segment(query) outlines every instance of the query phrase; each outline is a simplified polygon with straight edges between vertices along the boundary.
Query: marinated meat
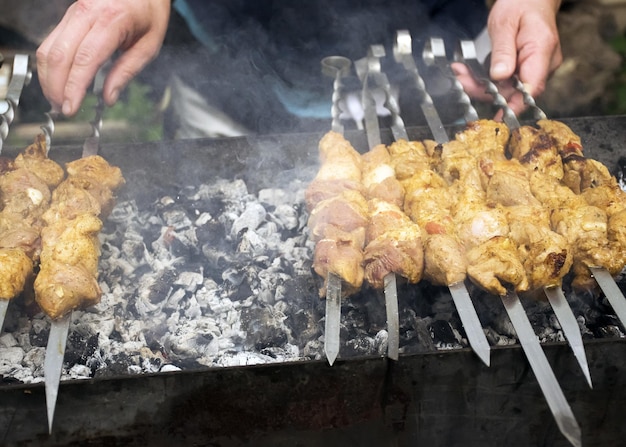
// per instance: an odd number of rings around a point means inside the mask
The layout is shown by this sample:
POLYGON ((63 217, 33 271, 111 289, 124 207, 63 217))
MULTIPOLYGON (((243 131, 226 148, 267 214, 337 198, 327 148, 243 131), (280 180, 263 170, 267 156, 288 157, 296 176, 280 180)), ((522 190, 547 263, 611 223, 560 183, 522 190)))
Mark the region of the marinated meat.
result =
POLYGON ((423 251, 421 233, 420 229, 397 205, 377 199, 371 199, 369 212, 370 220, 367 231, 364 256, 365 278, 367 282, 375 288, 381 289, 384 285, 384 277, 388 274, 396 274, 404 278, 410 283, 415 284, 421 280, 423 269, 423 251))
POLYGON ((0 177, 0 269, 0 299, 11 299, 21 294, 27 284, 31 282, 41 250, 40 231, 43 224, 42 216, 49 206, 51 196, 50 189, 55 187, 63 178, 64 174, 62 167, 46 157, 45 137, 39 135, 32 144, 26 148, 13 160, 5 162, 0 177))
POLYGON ((12 299, 22 293, 29 278, 33 276, 33 260, 20 248, 0 248, 0 299, 8 300, 12 299))
POLYGON ((35 299, 44 312, 53 319, 59 318, 76 308, 95 304, 100 300, 101 292, 98 282, 98 263, 100 252, 98 236, 103 220, 114 204, 114 191, 125 183, 120 169, 109 165, 102 157, 95 155, 71 162, 66 165, 68 176, 57 188, 53 194, 50 207, 43 215, 45 225, 41 232, 42 250, 41 250, 39 271, 34 281, 35 299))
POLYGON ((306 190, 305 197, 307 208, 310 212, 308 225, 311 238, 316 241, 313 262, 313 270, 325 280, 319 292, 321 297, 326 295, 328 275, 334 274, 340 277, 343 283, 342 294, 347 296, 360 288, 364 279, 363 250, 365 242, 365 230, 368 220, 367 202, 361 193, 362 187, 361 156, 341 134, 331 131, 322 138, 319 145, 320 168, 316 176, 306 190))
MULTIPOLYGON (((398 141, 386 147, 381 145, 364 154, 360 163, 352 152, 345 152, 345 143, 341 142, 336 161, 339 170, 331 176, 332 166, 323 166, 313 185, 321 189, 326 184, 334 197, 346 196, 346 190, 365 198, 356 200, 341 199, 342 220, 322 207, 311 213, 313 236, 317 239, 327 231, 315 231, 323 220, 353 230, 368 220, 365 242, 365 280, 376 287, 381 287, 384 276, 390 273, 404 274, 408 278, 418 278, 419 260, 417 236, 419 232, 422 245, 422 277, 437 285, 450 285, 469 278, 488 292, 501 295, 511 289, 521 292, 559 286, 568 273, 573 273, 573 287, 587 289, 595 286, 589 267, 603 267, 616 276, 626 265, 626 195, 604 165, 584 157, 581 139, 562 123, 540 119, 537 127, 523 126, 511 132, 505 124, 489 120, 479 120, 470 124, 448 143, 398 141), (364 214, 363 199, 368 201, 369 215, 364 214), (415 226, 409 227, 407 215, 415 226)), ((344 237, 353 247, 355 237, 344 237)), ((324 157, 332 158, 327 150, 324 157)))

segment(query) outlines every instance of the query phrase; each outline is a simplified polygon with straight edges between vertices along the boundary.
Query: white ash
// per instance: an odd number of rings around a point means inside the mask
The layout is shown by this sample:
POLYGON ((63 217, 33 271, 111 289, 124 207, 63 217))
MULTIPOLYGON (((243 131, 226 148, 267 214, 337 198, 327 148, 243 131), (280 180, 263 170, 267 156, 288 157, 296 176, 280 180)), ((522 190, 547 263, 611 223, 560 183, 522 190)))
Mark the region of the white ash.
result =
MULTIPOLYGON (((320 360, 324 358, 324 303, 317 294, 322 281, 311 272, 313 244, 307 237, 304 191, 308 183, 294 178, 284 188, 266 188, 252 194, 243 180, 217 180, 211 184, 173 187, 143 206, 136 203, 130 186, 126 197, 121 197, 101 232, 100 282, 103 292, 100 304, 73 312, 62 380, 142 374, 190 369, 320 360)), ((400 351, 403 355, 469 347, 466 336, 448 289, 424 284, 412 287, 399 281, 400 351)), ((43 363, 50 324, 47 318, 22 299, 10 305, 4 331, 0 336, 0 375, 5 383, 43 381, 43 363)), ((343 301, 340 358, 386 355, 388 339, 383 293, 364 287, 361 292, 343 301)), ((604 300, 569 294, 573 308, 585 337, 623 337, 619 324, 604 300)), ((515 333, 498 298, 470 290, 490 344, 509 345, 516 343, 515 333)), ((562 330, 546 303, 524 299, 528 314, 542 341, 563 341, 562 330)))

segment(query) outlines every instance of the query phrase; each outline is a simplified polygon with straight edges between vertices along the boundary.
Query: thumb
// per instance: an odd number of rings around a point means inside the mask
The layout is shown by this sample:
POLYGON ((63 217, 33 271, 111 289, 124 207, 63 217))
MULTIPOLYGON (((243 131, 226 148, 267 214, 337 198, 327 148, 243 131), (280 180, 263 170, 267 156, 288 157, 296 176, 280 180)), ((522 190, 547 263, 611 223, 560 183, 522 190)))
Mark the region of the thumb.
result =
POLYGON ((495 81, 500 81, 508 79, 515 73, 517 62, 517 51, 515 39, 516 33, 501 27, 492 31, 490 30, 492 45, 491 61, 489 75, 495 81))

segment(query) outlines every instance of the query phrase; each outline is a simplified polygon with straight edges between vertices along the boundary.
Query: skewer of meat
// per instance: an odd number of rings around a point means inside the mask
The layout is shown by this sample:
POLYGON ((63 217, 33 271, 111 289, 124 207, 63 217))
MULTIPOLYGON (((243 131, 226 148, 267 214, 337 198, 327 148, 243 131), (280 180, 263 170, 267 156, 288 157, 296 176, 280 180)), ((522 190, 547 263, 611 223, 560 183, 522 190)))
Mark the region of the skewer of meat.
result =
MULTIPOLYGON (((447 286, 451 294, 472 349, 488 367, 490 363, 490 347, 465 284, 466 270, 466 257, 454 234, 439 230, 445 230, 449 216, 444 212, 442 218, 427 222, 422 226, 425 258, 425 271, 424 276, 431 275, 447 286), (436 269, 440 264, 443 268, 438 271, 446 273, 439 279, 436 269), (447 261, 453 261, 453 264, 443 265, 447 261), (436 268, 429 268, 430 264, 436 268)), ((413 45, 410 33, 404 29, 396 32, 396 39, 393 52, 395 60, 404 67, 413 81, 419 95, 419 105, 431 131, 435 141, 427 141, 423 146, 431 156, 438 145, 448 142, 449 138, 417 67, 412 51, 413 45)), ((464 102, 465 116, 469 117, 475 115, 468 97, 464 95, 459 82, 452 82, 452 88, 457 90, 459 100, 464 102)), ((428 168, 426 178, 417 180, 432 186, 431 180, 437 183, 436 176, 432 176, 428 168)), ((437 217, 436 204, 431 202, 426 215, 434 211, 437 217)), ((443 59, 445 59, 445 47, 442 40, 438 46, 443 52, 443 59)), ((442 206, 448 202, 449 198, 444 196, 440 202, 442 206)), ((455 79, 448 70, 444 76, 455 79)), ((424 59, 431 59, 426 55, 428 44, 425 48, 424 59)))
MULTIPOLYGON (((14 159, 3 163, 3 171, 0 176, 1 209, 0 214, 0 299, 5 310, 9 301, 25 291, 34 278, 34 269, 38 262, 41 249, 40 244, 40 232, 43 224, 42 215, 49 205, 51 195, 50 190, 60 183, 64 176, 62 167, 48 158, 44 135, 38 135, 33 144, 31 144, 14 159)), ((0 328, 4 317, 4 311, 0 316, 0 328)))
MULTIPOLYGON (((532 369, 536 376, 543 393, 562 434, 575 446, 581 446, 581 431, 574 415, 564 395, 545 355, 537 339, 531 324, 516 293, 510 290, 506 295, 501 297, 503 305, 514 327, 521 345, 532 369)), ((484 86, 487 93, 491 94, 495 105, 499 107, 503 113, 503 120, 512 130, 520 127, 516 116, 508 106, 506 99, 499 93, 498 88, 488 77, 485 67, 478 59, 474 42, 468 40, 460 42, 455 55, 455 59, 465 64, 478 82, 484 86)), ((576 323, 565 297, 560 288, 546 288, 545 290, 554 310, 562 324, 566 333, 580 334, 576 323)), ((515 82, 516 88, 523 90, 522 82, 515 82)), ((525 100, 531 96, 527 94, 523 94, 525 100)))
POLYGON ((341 134, 331 130, 320 141, 319 146, 321 166, 316 176, 306 189, 305 200, 309 214, 308 226, 311 238, 315 243, 313 262, 313 270, 325 280, 320 290, 320 297, 326 296, 327 303, 325 340, 325 349, 328 361, 332 366, 339 350, 339 331, 340 303, 342 296, 348 296, 360 289, 364 280, 363 251, 365 240, 365 231, 368 221, 368 209, 367 202, 362 194, 361 173, 361 156, 341 134))
POLYGON ((113 207, 115 198, 114 193, 124 182, 120 169, 110 165, 102 157, 95 155, 70 162, 66 165, 67 177, 53 192, 49 209, 42 216, 44 223, 41 233, 41 243, 40 268, 34 283, 36 301, 45 313, 54 320, 63 316, 77 308, 95 304, 100 300, 101 291, 97 281, 100 250, 98 236, 102 223, 113 207))
POLYGON ((457 200, 451 211, 459 239, 465 247, 468 262, 467 273, 470 279, 480 287, 492 294, 502 296, 506 295, 508 286, 517 292, 527 291, 529 287, 526 271, 517 251, 517 246, 509 236, 510 230, 506 212, 500 203, 488 203, 480 168, 484 164, 484 160, 505 160, 504 152, 509 134, 508 129, 504 124, 486 120, 480 120, 469 124, 465 130, 456 134, 455 143, 444 144, 441 154, 443 175, 451 182, 450 187, 457 200))
POLYGON ((589 268, 594 267, 601 267, 616 275, 621 271, 624 265, 623 249, 610 241, 608 234, 608 218, 606 210, 588 202, 583 194, 578 194, 564 182, 565 172, 558 148, 553 138, 541 129, 524 126, 515 133, 511 143, 511 154, 532 170, 531 179, 531 188, 536 197, 551 211, 551 221, 553 229, 567 238, 574 250, 574 260, 572 270, 574 275, 572 286, 577 289, 588 290, 595 288, 595 284, 589 268))
POLYGON ((363 182, 365 194, 369 201, 370 222, 366 234, 366 244, 364 262, 367 283, 384 291, 388 337, 387 356, 396 361, 399 357, 399 343, 400 331, 397 286, 397 277, 403 278, 410 283, 416 284, 422 278, 423 262, 423 251, 419 227, 401 210, 404 200, 404 189, 396 177, 395 169, 390 165, 391 157, 386 147, 382 144, 376 102, 373 92, 374 88, 382 89, 384 96, 383 106, 390 114, 391 121, 390 128, 395 141, 407 141, 408 137, 404 123, 400 114, 399 106, 391 90, 391 86, 387 77, 381 70, 380 58, 385 57, 385 48, 381 45, 372 45, 367 57, 356 62, 357 72, 362 82, 362 100, 364 111, 364 124, 370 149, 363 157, 363 182))
MULTIPOLYGON (((563 176, 562 183, 583 199, 587 204, 601 210, 606 217, 606 237, 601 239, 606 242, 603 247, 610 255, 610 259, 603 260, 599 266, 604 267, 612 276, 616 276, 626 267, 626 240, 624 226, 626 222, 626 193, 620 187, 615 177, 611 175, 607 167, 598 161, 585 157, 581 140, 568 126, 557 121, 541 120, 536 124, 551 137, 555 144, 563 164, 563 176)), ((579 287, 585 285, 590 289, 592 284, 585 284, 583 278, 577 278, 579 287)), ((600 217, 602 213, 598 213, 598 220, 604 221, 604 216, 600 217)), ((590 267, 598 267, 593 265, 589 264, 590 267)))
POLYGON ((423 168, 416 171, 413 175, 402 180, 403 185, 406 191, 404 210, 421 229, 424 248, 424 278, 433 284, 446 286, 464 281, 466 277, 467 263, 465 249, 458 237, 452 215, 452 208, 456 202, 456 197, 450 193, 447 182, 437 172, 430 168, 430 162, 423 146, 413 144, 408 146, 393 145, 389 148, 392 153, 401 154, 413 158, 418 150, 423 158, 423 168))
POLYGON ((369 210, 369 224, 366 231, 366 241, 364 256, 365 279, 374 288, 383 290, 385 277, 389 274, 398 274, 412 284, 418 283, 422 279, 423 261, 423 253, 420 228, 401 210, 404 199, 404 189, 395 176, 395 172, 389 163, 391 158, 385 145, 380 144, 363 155, 363 182, 369 210))
POLYGON ((319 145, 321 165, 315 178, 308 186, 305 195, 306 204, 310 214, 308 224, 311 237, 315 244, 313 268, 320 277, 325 278, 325 284, 320 290, 320 297, 326 294, 326 280, 331 273, 340 277, 343 283, 342 293, 347 296, 359 290, 363 284, 364 270, 362 266, 365 231, 368 221, 368 204, 361 191, 361 156, 341 134, 331 131, 321 139, 319 145))

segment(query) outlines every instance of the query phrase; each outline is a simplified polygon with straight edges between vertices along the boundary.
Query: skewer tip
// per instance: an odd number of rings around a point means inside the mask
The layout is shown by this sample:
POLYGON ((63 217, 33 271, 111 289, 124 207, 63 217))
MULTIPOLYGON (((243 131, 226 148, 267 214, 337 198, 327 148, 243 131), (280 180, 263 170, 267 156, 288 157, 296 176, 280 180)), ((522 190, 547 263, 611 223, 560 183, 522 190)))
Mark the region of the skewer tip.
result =
POLYGON ((0 334, 2 331, 9 303, 9 300, 0 299, 0 334))
POLYGON ((341 301, 341 279, 336 275, 332 273, 328 275, 325 313, 326 312, 324 349, 328 362, 332 366, 336 359, 339 353, 340 337, 341 301))

